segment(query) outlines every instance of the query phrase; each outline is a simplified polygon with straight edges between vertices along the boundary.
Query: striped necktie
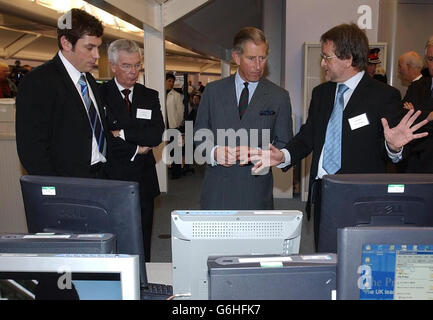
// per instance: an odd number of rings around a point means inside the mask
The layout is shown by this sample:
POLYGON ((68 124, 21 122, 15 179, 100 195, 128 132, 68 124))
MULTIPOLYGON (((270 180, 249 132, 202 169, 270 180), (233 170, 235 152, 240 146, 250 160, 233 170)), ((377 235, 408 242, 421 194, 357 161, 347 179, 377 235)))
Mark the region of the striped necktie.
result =
POLYGON ((125 89, 121 91, 124 95, 124 98, 125 104, 130 115, 131 115, 131 103, 129 99, 129 95, 131 92, 131 90, 127 89, 125 89))
POLYGON ((241 119, 245 112, 248 106, 249 98, 249 92, 248 87, 249 83, 248 82, 244 82, 244 87, 241 93, 239 101, 239 115, 241 119))
POLYGON ((103 129, 102 124, 95 107, 91 99, 90 98, 89 91, 85 76, 86 75, 82 74, 78 82, 81 88, 81 93, 84 100, 90 123, 95 137, 97 142, 100 153, 104 156, 106 155, 106 143, 103 129))
POLYGON ((328 174, 335 174, 341 167, 341 155, 342 133, 342 122, 344 106, 344 94, 349 88, 343 84, 339 84, 338 90, 333 110, 327 126, 324 148, 323 163, 323 167, 328 174))

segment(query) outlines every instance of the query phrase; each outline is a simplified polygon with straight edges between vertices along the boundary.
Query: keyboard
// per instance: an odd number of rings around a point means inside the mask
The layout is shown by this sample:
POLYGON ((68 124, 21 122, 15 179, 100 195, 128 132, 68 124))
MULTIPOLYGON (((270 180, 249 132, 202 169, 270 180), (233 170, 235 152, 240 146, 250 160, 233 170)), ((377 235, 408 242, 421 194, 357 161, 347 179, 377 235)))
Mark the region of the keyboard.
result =
POLYGON ((141 286, 140 291, 141 300, 166 300, 172 296, 173 294, 173 287, 170 285, 159 284, 153 283, 148 283, 147 286, 141 286))

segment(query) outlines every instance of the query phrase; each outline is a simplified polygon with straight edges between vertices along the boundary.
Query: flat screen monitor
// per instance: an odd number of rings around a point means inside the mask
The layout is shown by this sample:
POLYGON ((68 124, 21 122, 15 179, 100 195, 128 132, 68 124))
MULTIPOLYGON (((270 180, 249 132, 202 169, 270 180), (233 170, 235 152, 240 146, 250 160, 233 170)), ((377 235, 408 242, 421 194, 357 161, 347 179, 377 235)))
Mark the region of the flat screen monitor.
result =
POLYGON ((423 227, 403 227, 351 227, 338 230, 337 294, 337 299, 346 300, 433 300, 433 228, 423 227))
POLYGON ((139 260, 137 256, 106 254, 76 254, 9 254, 0 254, 0 298, 10 300, 62 300, 66 299, 91 300, 139 300, 140 296, 139 268, 139 260))
POLYGON ((117 253, 124 254, 138 255, 140 260, 140 277, 143 285, 147 286, 147 280, 144 256, 138 183, 122 181, 63 177, 47 176, 35 176, 27 175, 20 179, 28 230, 31 233, 47 232, 66 233, 110 233, 116 235, 117 253))
POLYGON ((433 226, 433 174, 342 174, 324 176, 322 184, 321 218, 319 228, 318 252, 337 252, 337 229, 346 227, 357 226, 433 226))
POLYGON ((336 285, 336 270, 337 258, 335 254, 312 254, 308 255, 266 255, 220 256, 208 258, 208 267, 210 276, 209 295, 210 300, 328 300, 335 299, 336 285))
POLYGON ((209 279, 207 261, 209 256, 253 254, 259 255, 264 254, 297 254, 299 250, 302 224, 302 211, 284 211, 264 210, 262 211, 172 211, 171 218, 172 252, 173 274, 173 294, 179 298, 202 300, 207 300, 209 296, 208 291, 209 279))

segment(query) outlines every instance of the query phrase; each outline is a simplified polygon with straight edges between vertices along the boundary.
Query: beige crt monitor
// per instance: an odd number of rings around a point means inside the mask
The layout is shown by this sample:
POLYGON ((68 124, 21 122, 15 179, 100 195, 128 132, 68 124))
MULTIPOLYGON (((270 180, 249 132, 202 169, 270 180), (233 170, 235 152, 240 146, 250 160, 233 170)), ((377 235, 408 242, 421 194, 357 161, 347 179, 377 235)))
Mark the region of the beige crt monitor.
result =
POLYGON ((268 254, 278 254, 283 255, 299 253, 302 222, 302 212, 296 211, 263 210, 259 211, 179 211, 172 211, 171 220, 173 279, 173 293, 176 298, 204 300, 209 299, 208 288, 209 279, 207 261, 209 256, 238 255, 255 254, 259 255, 268 254))
MULTIPOLYGON (((17 290, 13 295, 15 300, 18 295, 23 299, 37 299, 37 287, 41 279, 45 279, 49 276, 54 277, 57 293, 66 290, 72 290, 72 286, 67 282, 73 282, 73 287, 77 292, 80 300, 140 300, 139 261, 138 256, 134 255, 100 254, 24 254, 6 253, 0 255, 0 292, 3 296, 5 291, 17 290)), ((52 299, 56 299, 55 293, 52 299)))

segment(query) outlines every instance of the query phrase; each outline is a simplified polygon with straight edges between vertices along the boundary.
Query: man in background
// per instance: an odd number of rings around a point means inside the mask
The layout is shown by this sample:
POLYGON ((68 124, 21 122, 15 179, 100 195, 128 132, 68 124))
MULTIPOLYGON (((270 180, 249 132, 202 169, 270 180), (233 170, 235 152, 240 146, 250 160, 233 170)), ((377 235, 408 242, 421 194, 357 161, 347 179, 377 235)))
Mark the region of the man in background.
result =
MULTIPOLYGON (((178 129, 184 125, 184 116, 185 108, 182 97, 174 88, 176 77, 171 73, 167 73, 165 85, 166 89, 166 105, 167 121, 167 125, 169 129, 178 129)), ((171 163, 171 179, 179 179, 182 175, 182 164, 175 161, 171 163)), ((174 141, 172 137, 170 143, 174 141)), ((170 155, 173 156, 173 154, 170 155)))
MULTIPOLYGON (((408 88, 407 92, 403 100, 405 109, 410 109, 419 110, 421 113, 420 119, 426 118, 433 121, 433 36, 426 42, 425 49, 425 62, 428 68, 429 74, 412 83, 408 88)), ((420 140, 414 141, 409 144, 405 154, 406 165, 405 172, 410 173, 433 173, 433 122, 430 122, 425 126, 425 130, 430 134, 427 138, 420 140)))
POLYGON ((109 178, 115 180, 134 181, 139 183, 140 193, 141 217, 145 255, 145 261, 150 261, 151 238, 154 206, 154 198, 160 194, 159 186, 152 148, 158 146, 162 141, 162 136, 164 129, 164 125, 157 91, 145 87, 137 82, 142 65, 141 60, 140 49, 135 42, 125 39, 120 39, 111 43, 108 49, 108 58, 114 78, 101 86, 101 95, 106 105, 108 127, 110 131, 112 143, 112 151, 109 158, 108 173, 109 178))
POLYGON ((422 77, 421 71, 423 66, 423 61, 419 54, 414 51, 410 51, 401 55, 398 60, 398 72, 401 79, 404 83, 410 84, 418 80, 422 77))

